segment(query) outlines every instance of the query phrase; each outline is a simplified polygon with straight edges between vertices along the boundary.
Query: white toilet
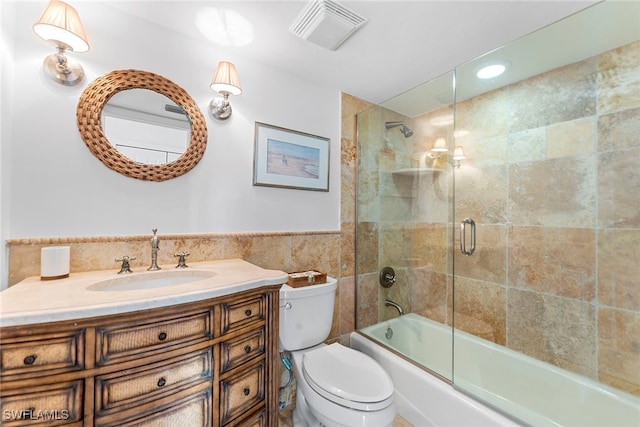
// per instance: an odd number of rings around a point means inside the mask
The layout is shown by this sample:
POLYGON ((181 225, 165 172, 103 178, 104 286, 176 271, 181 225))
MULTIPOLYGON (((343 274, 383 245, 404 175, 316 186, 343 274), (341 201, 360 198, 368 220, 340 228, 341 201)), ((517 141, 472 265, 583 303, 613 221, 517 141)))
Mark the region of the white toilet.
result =
POLYGON ((291 351, 293 359, 293 369, 297 384, 296 408, 294 412, 294 426, 359 427, 373 426, 378 427, 391 426, 396 413, 393 395, 393 385, 389 376, 376 361, 363 353, 336 343, 329 345, 323 343, 330 333, 337 282, 332 278, 327 278, 327 283, 296 288, 285 285, 280 289, 280 349, 291 351))

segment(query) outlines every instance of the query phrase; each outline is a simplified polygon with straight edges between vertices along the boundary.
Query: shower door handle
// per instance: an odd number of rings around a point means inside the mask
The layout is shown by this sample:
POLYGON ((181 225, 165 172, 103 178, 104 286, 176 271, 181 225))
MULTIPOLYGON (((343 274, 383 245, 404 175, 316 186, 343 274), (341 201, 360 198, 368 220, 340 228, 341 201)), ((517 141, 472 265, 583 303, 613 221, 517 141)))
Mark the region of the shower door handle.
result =
POLYGON ((474 221, 470 218, 466 218, 461 221, 460 228, 460 249, 463 254, 468 256, 472 255, 475 251, 475 242, 476 226, 474 221), (468 250, 466 244, 466 230, 468 224, 471 231, 471 244, 468 250))

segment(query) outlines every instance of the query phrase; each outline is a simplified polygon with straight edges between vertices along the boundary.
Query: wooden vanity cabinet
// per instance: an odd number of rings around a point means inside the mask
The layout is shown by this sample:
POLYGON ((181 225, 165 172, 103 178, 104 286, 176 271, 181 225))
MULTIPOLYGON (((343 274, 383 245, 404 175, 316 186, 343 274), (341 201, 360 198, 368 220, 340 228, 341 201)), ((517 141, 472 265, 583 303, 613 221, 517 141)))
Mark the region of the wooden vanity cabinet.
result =
POLYGON ((17 426, 186 426, 276 426, 278 421, 278 292, 281 285, 275 285, 212 299, 128 313, 53 323, 5 327, 0 329, 0 426, 17 426))

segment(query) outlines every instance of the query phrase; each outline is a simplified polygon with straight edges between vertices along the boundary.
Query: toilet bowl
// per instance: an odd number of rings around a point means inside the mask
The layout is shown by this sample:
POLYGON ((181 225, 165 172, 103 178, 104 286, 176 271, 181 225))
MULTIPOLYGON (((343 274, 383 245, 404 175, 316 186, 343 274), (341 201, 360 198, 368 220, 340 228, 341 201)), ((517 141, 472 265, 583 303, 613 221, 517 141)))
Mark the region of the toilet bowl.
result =
POLYGON ((394 390, 390 377, 376 361, 365 354, 337 343, 327 345, 323 343, 330 332, 337 280, 329 278, 328 283, 293 289, 285 284, 280 291, 280 349, 290 351, 293 359, 293 372, 298 385, 294 418, 294 427, 348 427, 391 426, 396 413, 393 394, 394 390))
POLYGON ((328 427, 391 426, 396 413, 393 396, 393 385, 389 376, 378 363, 365 354, 336 343, 329 345, 322 344, 307 350, 293 352, 294 372, 298 386, 296 417, 304 419, 306 425, 313 427, 323 425, 328 427))

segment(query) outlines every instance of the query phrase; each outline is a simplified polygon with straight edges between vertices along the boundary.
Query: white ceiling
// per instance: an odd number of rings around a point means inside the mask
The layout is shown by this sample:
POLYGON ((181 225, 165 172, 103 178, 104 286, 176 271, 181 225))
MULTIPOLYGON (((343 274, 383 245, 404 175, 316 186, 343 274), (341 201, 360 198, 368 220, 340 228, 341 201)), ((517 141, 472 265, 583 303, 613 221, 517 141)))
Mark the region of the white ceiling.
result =
MULTIPOLYGON (((574 63, 640 39, 640 1, 606 1, 582 11, 499 48, 457 67, 455 71, 455 100, 459 101, 473 97, 568 64, 574 63), (476 73, 481 66, 493 62, 502 62, 508 65, 506 72, 498 77, 486 80, 476 78, 476 73)), ((385 107, 412 118, 453 103, 453 73, 448 73, 381 103, 385 107)))
POLYGON ((202 40, 206 39, 196 29, 195 18, 199 10, 205 7, 219 7, 232 9, 244 16, 253 26, 255 40, 248 46, 233 48, 235 54, 281 69, 323 86, 341 91, 375 103, 380 103, 434 78, 470 60, 595 3, 595 0, 547 1, 510 0, 506 1, 427 1, 338 1, 366 19, 367 23, 335 51, 330 51, 296 37, 288 29, 308 2, 296 0, 285 1, 243 0, 221 2, 184 0, 180 1, 116 1, 106 3, 117 10, 151 21, 165 28, 202 40))

